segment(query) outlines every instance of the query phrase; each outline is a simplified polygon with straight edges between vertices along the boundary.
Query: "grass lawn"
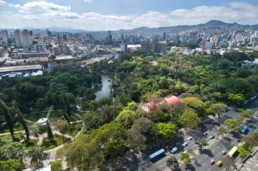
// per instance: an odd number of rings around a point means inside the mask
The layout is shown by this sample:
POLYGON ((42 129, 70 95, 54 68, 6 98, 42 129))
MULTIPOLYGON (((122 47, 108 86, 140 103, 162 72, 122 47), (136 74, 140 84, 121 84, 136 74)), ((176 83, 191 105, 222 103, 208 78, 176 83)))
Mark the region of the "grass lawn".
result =
POLYGON ((65 134, 71 135, 69 136, 74 136, 80 131, 82 127, 82 123, 75 123, 77 124, 73 124, 71 125, 69 131, 65 134))
MULTIPOLYGON (((28 147, 37 145, 38 141, 39 140, 34 139, 30 139, 30 141, 27 145, 27 143, 25 143, 23 135, 20 133, 16 133, 15 136, 17 142, 23 142, 21 143, 25 146, 23 147, 28 147)), ((12 139, 10 134, 6 135, 0 136, 0 146, 12 142, 12 139)))
POLYGON ((77 115, 73 114, 71 116, 71 122, 72 122, 76 121, 81 120, 77 115))
MULTIPOLYGON (((63 140, 62 136, 58 135, 56 135, 55 133, 54 138, 53 140, 48 139, 47 137, 43 139, 43 142, 41 146, 44 150, 49 150, 54 148, 62 144, 63 144, 63 140)), ((65 138, 65 142, 68 141, 69 141, 69 139, 65 138)))
MULTIPOLYGON (((9 133, 9 130, 6 124, 2 125, 4 124, 0 125, 0 133, 9 133)), ((22 125, 20 123, 16 123, 14 127, 14 131, 22 131, 23 129, 22 125)))
POLYGON ((56 111, 52 111, 50 115, 50 118, 58 118, 63 116, 62 111, 60 110, 54 110, 56 111))

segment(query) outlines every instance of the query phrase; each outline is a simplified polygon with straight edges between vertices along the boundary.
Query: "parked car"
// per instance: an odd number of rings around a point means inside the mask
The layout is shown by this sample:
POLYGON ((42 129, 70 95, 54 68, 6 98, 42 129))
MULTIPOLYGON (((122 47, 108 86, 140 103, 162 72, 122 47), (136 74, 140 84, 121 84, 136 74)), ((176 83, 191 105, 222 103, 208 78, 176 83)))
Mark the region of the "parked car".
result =
POLYGON ((211 159, 210 163, 212 166, 215 162, 215 160, 213 159, 211 159))
POLYGON ((188 145, 187 141, 186 143, 185 141, 182 145, 183 147, 184 145, 184 147, 188 145))
POLYGON ((212 135, 208 137, 210 138, 208 139, 213 139, 215 137, 212 135))
POLYGON ((208 133, 206 132, 204 132, 203 135, 208 135, 208 133))
POLYGON ((176 153, 178 149, 176 148, 178 147, 174 147, 173 149, 172 147, 171 153, 176 153))
POLYGON ((192 140, 193 139, 191 135, 190 137, 187 138, 187 140, 192 140))

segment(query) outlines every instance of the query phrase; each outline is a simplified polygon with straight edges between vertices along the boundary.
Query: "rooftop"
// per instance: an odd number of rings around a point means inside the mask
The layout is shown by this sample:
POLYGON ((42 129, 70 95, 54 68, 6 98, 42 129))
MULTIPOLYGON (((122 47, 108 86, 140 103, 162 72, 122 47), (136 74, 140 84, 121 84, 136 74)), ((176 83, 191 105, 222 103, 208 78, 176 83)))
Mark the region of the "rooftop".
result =
POLYGON ((0 73, 13 72, 21 71, 34 70, 38 70, 42 69, 42 66, 40 65, 25 65, 21 66, 16 66, 4 67, 0 67, 0 73))

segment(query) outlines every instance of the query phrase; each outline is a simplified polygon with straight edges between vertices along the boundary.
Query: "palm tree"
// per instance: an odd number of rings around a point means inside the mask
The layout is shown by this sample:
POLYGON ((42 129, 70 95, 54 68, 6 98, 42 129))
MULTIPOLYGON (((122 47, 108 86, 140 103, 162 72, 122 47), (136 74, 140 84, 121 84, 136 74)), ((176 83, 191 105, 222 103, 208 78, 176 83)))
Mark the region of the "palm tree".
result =
POLYGON ((176 158, 175 156, 170 156, 172 157, 168 158, 167 162, 167 166, 172 170, 174 170, 178 168, 179 167, 179 163, 176 158))
POLYGON ((47 153, 45 153, 41 147, 37 146, 34 146, 29 148, 25 151, 25 155, 30 158, 31 158, 31 164, 35 166, 42 166, 43 164, 43 162, 41 162, 47 158, 47 153))
POLYGON ((203 138, 199 139, 198 139, 194 142, 199 145, 199 150, 201 154, 202 151, 204 146, 207 146, 208 144, 207 140, 203 138))
POLYGON ((50 125, 48 121, 47 122, 47 126, 46 124, 47 130, 48 138, 52 140, 54 138, 52 130, 50 125))
POLYGON ((26 135, 26 139, 27 143, 29 143, 30 137, 29 129, 28 128, 24 118, 19 108, 18 107, 17 103, 14 101, 13 102, 14 112, 16 113, 21 124, 24 130, 26 135))
POLYGON ((32 135, 38 138, 38 142, 39 141, 40 127, 40 125, 39 124, 35 124, 30 127, 30 131, 32 135))
POLYGON ((3 114, 8 127, 12 137, 12 140, 15 141, 14 130, 14 126, 13 119, 12 117, 9 109, 5 103, 1 98, 0 100, 0 114, 3 114))

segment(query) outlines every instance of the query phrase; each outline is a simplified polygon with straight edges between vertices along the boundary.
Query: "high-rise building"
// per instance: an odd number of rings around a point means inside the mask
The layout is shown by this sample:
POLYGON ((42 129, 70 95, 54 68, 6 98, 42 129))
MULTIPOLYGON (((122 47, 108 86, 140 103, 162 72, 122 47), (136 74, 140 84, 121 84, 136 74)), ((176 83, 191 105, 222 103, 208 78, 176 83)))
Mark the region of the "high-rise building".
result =
POLYGON ((123 52, 127 51, 127 44, 126 43, 122 43, 120 47, 121 47, 121 51, 123 52))
POLYGON ((26 29, 21 31, 17 29, 18 30, 15 30, 14 34, 16 45, 17 47, 28 48, 32 45, 32 43, 31 32, 27 30, 26 29))
POLYGON ((8 34, 7 30, 1 30, 0 33, 0 40, 2 40, 7 43, 9 38, 8 35, 8 34))
POLYGON ((14 35, 14 36, 16 44, 16 47, 22 47, 21 38, 21 32, 19 29, 15 30, 14 35))
POLYGON ((111 44, 112 42, 112 36, 111 31, 108 31, 108 36, 106 38, 106 43, 111 44))

